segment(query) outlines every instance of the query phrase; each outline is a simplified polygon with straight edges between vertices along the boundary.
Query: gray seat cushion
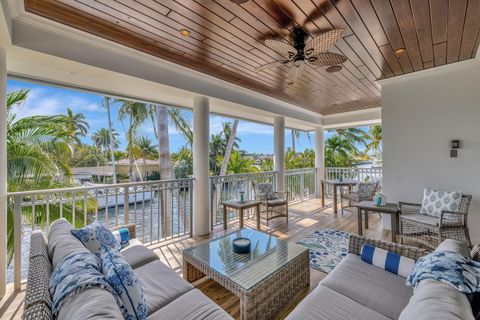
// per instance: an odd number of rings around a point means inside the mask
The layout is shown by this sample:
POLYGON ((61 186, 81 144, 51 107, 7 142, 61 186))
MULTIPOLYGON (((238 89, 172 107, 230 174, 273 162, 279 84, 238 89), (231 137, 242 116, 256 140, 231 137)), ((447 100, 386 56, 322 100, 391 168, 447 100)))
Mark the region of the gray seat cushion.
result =
POLYGON ((439 218, 422 214, 402 214, 400 219, 405 219, 421 223, 426 224, 433 226, 438 226, 439 224, 439 218))
POLYGON ((96 319, 100 320, 103 319, 124 319, 122 314, 112 294, 105 290, 97 288, 92 288, 75 295, 66 301, 60 310, 58 317, 58 319, 76 319, 80 320, 87 319, 91 320, 96 319))
POLYGON ((122 255, 132 268, 135 269, 150 262, 151 262, 156 260, 160 258, 151 250, 145 247, 140 241, 136 239, 132 239, 127 246, 120 251, 122 255))
POLYGON ((134 271, 141 283, 147 303, 148 311, 148 316, 158 310, 187 292, 193 289, 193 286, 178 275, 171 269, 158 260, 156 260, 137 268, 134 271))
POLYGON ((287 200, 286 199, 282 199, 276 198, 278 199, 273 199, 267 200, 268 205, 272 206, 276 206, 283 205, 287 204, 287 200))
POLYGON ((219 320, 234 319, 222 309, 197 289, 195 289, 188 292, 148 317, 148 320, 175 320, 179 319, 186 320, 219 320))
POLYGON ((377 320, 388 320, 389 318, 356 302, 329 288, 319 284, 308 296, 304 298, 300 304, 290 313, 286 320, 356 320, 360 319, 377 320))
POLYGON ((446 284, 433 280, 422 280, 415 290, 415 294, 411 299, 409 303, 400 315, 399 320, 428 320, 432 319, 439 320, 473 320, 474 318, 469 300, 466 295, 458 291, 454 288, 446 284))
POLYGON ((77 253, 82 252, 90 253, 90 251, 84 246, 82 242, 72 235, 71 231, 73 227, 67 220, 63 219, 55 220, 50 227, 48 234, 48 254, 50 259, 52 263, 53 269, 66 257, 69 255, 77 253))
POLYGON ((413 293, 412 289, 405 285, 405 278, 394 274, 369 264, 361 260, 359 256, 352 254, 348 254, 329 276, 322 281, 321 284, 339 293, 344 295, 352 300, 389 318, 397 319, 400 314, 409 301, 413 293))

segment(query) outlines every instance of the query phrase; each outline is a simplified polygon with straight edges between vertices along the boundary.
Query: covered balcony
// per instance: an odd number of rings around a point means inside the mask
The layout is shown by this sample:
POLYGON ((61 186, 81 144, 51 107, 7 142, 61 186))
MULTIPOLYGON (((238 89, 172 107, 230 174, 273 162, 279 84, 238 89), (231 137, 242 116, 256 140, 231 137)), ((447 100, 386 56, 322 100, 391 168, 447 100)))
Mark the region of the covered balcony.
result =
MULTIPOLYGON (((188 127, 191 133, 192 173, 180 179, 163 174, 161 159, 158 178, 142 181, 133 177, 131 159, 112 159, 104 166, 78 168, 78 176, 105 176, 103 183, 34 190, 12 190, 8 188, 8 109, 0 109, 0 318, 5 319, 36 318, 23 312, 29 305, 33 259, 37 258, 34 244, 37 233, 48 240, 53 226, 64 218, 77 230, 100 220, 111 230, 121 228, 157 255, 156 259, 192 284, 191 292, 198 289, 213 311, 210 317, 189 314, 190 319, 302 319, 310 310, 321 319, 407 319, 413 319, 411 309, 416 297, 396 270, 394 278, 370 259, 364 279, 383 271, 378 287, 372 287, 373 302, 355 286, 355 299, 342 290, 346 262, 355 259, 366 264, 362 251, 370 245, 412 260, 412 266, 447 240, 454 240, 473 253, 463 257, 471 264, 480 241, 480 185, 479 84, 480 4, 475 1, 335 1, 236 1, 230 0, 198 1, 88 0, 70 1, 4 0, 0 7, 0 105, 7 105, 7 78, 70 89, 154 107, 184 108, 193 114, 188 127), (273 126, 273 168, 251 173, 211 174, 211 115, 273 126), (339 167, 327 162, 329 149, 325 145, 327 131, 371 126, 382 125, 380 165, 339 167), (286 135, 289 130, 311 134, 314 153, 313 167, 286 169, 286 135), (216 245, 233 234, 240 238, 242 230, 253 232, 249 241, 257 237, 268 237, 265 252, 252 252, 247 262, 234 255, 231 242, 215 251, 216 245), (461 198, 452 210, 440 209, 438 216, 427 215, 429 192, 461 198), (319 39, 330 31, 340 30, 326 50, 312 55, 318 48, 308 46, 307 38, 319 39), (315 64, 324 54, 336 57, 335 64, 315 64), (123 164, 129 182, 117 181, 117 174, 123 164), (272 258, 272 251, 279 256, 267 268, 258 261, 272 258), (342 315, 345 298, 356 307, 342 315), (381 291, 381 280, 391 281, 392 290, 381 291), (399 292, 399 308, 386 301, 399 292), (361 185, 368 189, 368 197, 361 196, 361 185), (296 49, 298 54, 287 52, 283 45, 296 49), (306 254, 304 269, 297 267, 306 254), (255 275, 272 272, 256 281, 255 275), (305 38, 300 46, 299 31, 305 38), (265 44, 273 40, 279 47, 265 44), (270 241, 277 243, 273 251, 270 241)), ((458 289, 458 299, 452 310, 461 310, 451 319, 471 319, 477 310, 458 289)), ((138 177, 146 177, 159 162, 142 158, 137 165, 138 177)), ((157 315, 180 296, 153 310, 149 304, 147 320, 157 315)), ((449 304, 439 300, 434 312, 448 309, 449 304)), ((43 283, 44 293, 54 300, 53 292, 43 283)), ((45 256, 51 265, 53 253, 47 250, 45 256)), ((159 144, 159 153, 170 147, 159 144)), ((426 320, 432 314, 420 312, 426 320)), ((147 295, 150 282, 143 285, 147 295)))

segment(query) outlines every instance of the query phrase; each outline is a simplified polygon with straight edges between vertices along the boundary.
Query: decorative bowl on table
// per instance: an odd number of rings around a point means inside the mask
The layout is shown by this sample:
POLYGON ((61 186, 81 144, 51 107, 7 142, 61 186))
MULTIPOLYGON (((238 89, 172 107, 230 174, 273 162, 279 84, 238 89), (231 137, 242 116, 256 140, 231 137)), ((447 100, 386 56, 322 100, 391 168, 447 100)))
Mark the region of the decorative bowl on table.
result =
POLYGON ((233 252, 240 254, 250 253, 251 241, 247 238, 240 237, 233 240, 232 241, 232 248, 233 252))

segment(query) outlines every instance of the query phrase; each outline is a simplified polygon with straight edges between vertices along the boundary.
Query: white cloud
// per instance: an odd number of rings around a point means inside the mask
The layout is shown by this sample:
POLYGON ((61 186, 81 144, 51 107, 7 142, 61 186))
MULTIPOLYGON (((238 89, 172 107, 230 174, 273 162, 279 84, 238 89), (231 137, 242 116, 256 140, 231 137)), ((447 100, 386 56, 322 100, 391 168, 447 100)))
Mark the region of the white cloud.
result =
POLYGON ((92 102, 80 97, 67 93, 57 93, 53 94, 47 90, 40 88, 35 88, 30 90, 27 101, 15 110, 17 117, 22 118, 35 115, 47 115, 64 114, 67 108, 71 108, 75 113, 88 111, 89 112, 102 111, 102 107, 98 104, 92 102))

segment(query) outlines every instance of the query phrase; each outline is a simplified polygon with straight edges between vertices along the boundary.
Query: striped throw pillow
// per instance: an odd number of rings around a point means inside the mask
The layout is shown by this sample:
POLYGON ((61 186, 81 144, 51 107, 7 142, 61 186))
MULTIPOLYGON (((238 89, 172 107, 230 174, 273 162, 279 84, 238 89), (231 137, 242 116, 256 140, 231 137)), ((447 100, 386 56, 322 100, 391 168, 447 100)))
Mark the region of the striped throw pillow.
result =
POLYGON ((393 252, 382 249, 368 244, 363 244, 361 252, 361 259, 365 262, 388 271, 406 278, 409 274, 411 270, 415 263, 415 260, 402 256, 393 252))
POLYGON ((117 241, 122 247, 122 248, 128 244, 129 240, 129 230, 126 228, 122 228, 112 232, 117 241))

